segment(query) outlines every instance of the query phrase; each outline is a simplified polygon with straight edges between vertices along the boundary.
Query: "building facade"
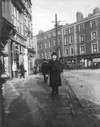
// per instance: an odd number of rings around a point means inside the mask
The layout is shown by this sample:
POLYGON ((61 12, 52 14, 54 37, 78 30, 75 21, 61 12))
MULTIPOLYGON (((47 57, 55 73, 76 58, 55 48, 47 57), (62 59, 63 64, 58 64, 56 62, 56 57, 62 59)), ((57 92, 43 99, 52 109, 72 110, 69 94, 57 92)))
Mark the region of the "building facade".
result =
POLYGON ((64 28, 62 28, 63 34, 63 42, 62 40, 63 44, 63 58, 64 62, 66 65, 70 65, 73 66, 76 62, 77 48, 76 32, 76 24, 69 24, 71 25, 68 24, 62 27, 64 28))
POLYGON ((41 31, 39 33, 36 37, 37 39, 37 59, 41 61, 42 59, 43 61, 43 57, 44 58, 48 60, 52 58, 51 57, 52 52, 56 51, 58 55, 59 58, 61 58, 63 53, 62 50, 62 26, 58 26, 57 30, 58 34, 57 40, 56 39, 56 30, 55 28, 45 32, 41 31), (57 44, 56 41, 58 42, 57 44))
POLYGON ((43 58, 50 59, 51 53, 51 52, 56 51, 60 59, 62 59, 66 65, 68 65, 72 68, 77 68, 75 67, 82 68, 86 68, 91 66, 95 64, 95 65, 100 64, 100 13, 99 8, 95 8, 92 14, 87 14, 89 15, 85 18, 84 18, 82 13, 81 12, 77 12, 76 15, 76 19, 77 21, 71 24, 68 24, 58 27, 57 32, 57 36, 56 34, 56 30, 55 28, 45 32, 41 31, 40 32, 36 37, 37 39, 37 58, 38 60, 42 60, 43 58))
MULTIPOLYGON (((31 11, 32 5, 31 0, 17 0, 19 1, 11 0, 2 0, 2 14, 1 18, 3 21, 3 19, 8 23, 6 23, 7 25, 4 24, 4 26, 7 28, 3 28, 2 33, 3 31, 5 35, 9 34, 10 38, 6 39, 7 42, 5 46, 5 49, 8 55, 8 56, 4 58, 5 68, 5 69, 11 78, 13 77, 13 78, 18 76, 17 74, 17 70, 18 70, 21 63, 23 62, 25 67, 26 73, 26 75, 30 74, 31 72, 30 73, 32 66, 32 59, 34 56, 34 52, 32 48, 33 39, 32 28, 32 9, 31 11), (7 33, 8 29, 10 31, 7 33)), ((5 41, 3 39, 2 43, 4 44, 5 41)))
POLYGON ((86 67, 90 67, 91 65, 98 64, 100 61, 100 12, 98 8, 94 9, 92 14, 90 15, 89 13, 88 17, 82 19, 81 21, 77 22, 76 26, 77 36, 77 56, 78 64, 79 62, 81 66, 86 67))
POLYGON ((35 35, 33 38, 33 46, 35 53, 33 62, 33 66, 35 66, 37 58, 38 58, 37 55, 37 37, 35 35))

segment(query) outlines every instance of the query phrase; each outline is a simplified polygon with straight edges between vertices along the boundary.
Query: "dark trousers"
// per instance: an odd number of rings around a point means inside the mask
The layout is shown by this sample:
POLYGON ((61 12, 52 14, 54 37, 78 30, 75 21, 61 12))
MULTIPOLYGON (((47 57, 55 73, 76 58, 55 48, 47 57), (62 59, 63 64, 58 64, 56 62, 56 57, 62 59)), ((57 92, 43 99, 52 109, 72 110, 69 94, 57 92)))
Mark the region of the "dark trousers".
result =
POLYGON ((46 81, 47 83, 47 80, 46 73, 43 73, 45 83, 46 81))
POLYGON ((23 73, 21 73, 20 78, 23 78, 21 77, 25 78, 25 74, 23 73))
POLYGON ((52 89, 52 93, 58 93, 58 86, 53 86, 52 89))

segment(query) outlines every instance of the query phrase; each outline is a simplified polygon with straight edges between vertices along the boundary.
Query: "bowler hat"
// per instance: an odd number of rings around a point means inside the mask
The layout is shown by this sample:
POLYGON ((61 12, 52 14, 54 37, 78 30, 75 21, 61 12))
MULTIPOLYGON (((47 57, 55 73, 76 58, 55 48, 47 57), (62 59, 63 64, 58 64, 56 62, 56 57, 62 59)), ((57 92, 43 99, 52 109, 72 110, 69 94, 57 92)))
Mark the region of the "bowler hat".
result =
POLYGON ((43 60, 44 61, 46 61, 45 57, 43 60))
POLYGON ((56 55, 57 56, 56 52, 53 52, 51 55, 51 56, 56 55))

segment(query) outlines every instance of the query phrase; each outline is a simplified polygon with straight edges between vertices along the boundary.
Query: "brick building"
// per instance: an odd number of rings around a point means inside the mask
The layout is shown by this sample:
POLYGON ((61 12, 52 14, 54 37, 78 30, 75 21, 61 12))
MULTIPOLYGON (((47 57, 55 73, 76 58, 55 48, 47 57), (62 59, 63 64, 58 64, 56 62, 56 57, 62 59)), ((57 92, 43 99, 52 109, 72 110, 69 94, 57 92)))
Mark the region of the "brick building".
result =
POLYGON ((84 66, 85 67, 90 66, 91 64, 100 62, 100 12, 98 8, 97 8, 93 10, 93 13, 88 15, 88 17, 84 18, 80 19, 82 20, 77 21, 76 25, 77 43, 77 62, 84 66))
POLYGON ((84 18, 82 13, 81 12, 77 12, 76 15, 76 19, 77 21, 71 24, 67 24, 59 27, 58 30, 58 37, 57 35, 58 40, 58 44, 56 44, 56 32, 55 34, 56 29, 52 29, 48 31, 44 32, 41 32, 36 36, 37 40, 37 48, 38 48, 37 52, 38 56, 38 60, 40 60, 44 58, 50 59, 50 56, 51 52, 55 50, 56 52, 58 49, 59 58, 63 60, 66 63, 64 64, 69 64, 72 68, 73 66, 75 67, 77 66, 82 68, 89 67, 93 64, 99 64, 100 62, 100 13, 99 8, 95 8, 92 14, 87 14, 89 15, 85 18, 84 18))
POLYGON ((63 60, 64 60, 66 64, 72 64, 70 63, 75 64, 76 62, 77 48, 76 32, 76 25, 75 23, 71 24, 69 24, 71 25, 67 24, 64 26, 63 26, 62 30, 63 28, 63 60))
POLYGON ((61 58, 62 56, 62 26, 58 26, 57 31, 58 29, 57 33, 58 31, 58 41, 57 39, 58 43, 56 46, 56 29, 55 28, 45 32, 41 31, 39 33, 36 37, 37 37, 37 59, 41 61, 42 60, 44 59, 42 58, 46 58, 48 61, 51 57, 51 55, 53 51, 57 51, 58 53, 58 57, 61 58))
POLYGON ((77 22, 76 20, 76 22, 72 24, 68 24, 63 26, 63 58, 66 64, 70 64, 72 67, 72 64, 79 66, 77 67, 85 68, 89 67, 93 64, 99 64, 100 60, 100 12, 98 8, 95 8, 92 14, 88 14, 88 17, 84 18, 83 19, 83 14, 81 12, 77 12, 76 15, 77 22))

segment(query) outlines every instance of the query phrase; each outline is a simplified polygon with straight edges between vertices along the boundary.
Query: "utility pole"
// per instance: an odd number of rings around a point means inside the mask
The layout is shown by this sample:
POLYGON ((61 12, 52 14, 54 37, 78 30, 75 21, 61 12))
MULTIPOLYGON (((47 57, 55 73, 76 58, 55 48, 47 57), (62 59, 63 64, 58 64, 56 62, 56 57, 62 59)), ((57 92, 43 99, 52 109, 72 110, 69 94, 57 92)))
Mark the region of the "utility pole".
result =
MULTIPOLYGON (((55 23, 55 31, 56 31, 56 52, 59 60, 59 46, 58 46, 58 24, 59 22, 62 22, 62 21, 59 21, 57 20, 57 14, 55 14, 55 21, 53 21, 55 23)), ((65 22, 63 21, 63 22, 65 22)))
POLYGON ((59 56, 58 43, 58 23, 57 18, 57 14, 55 14, 55 23, 56 35, 56 52, 59 60, 59 56))

